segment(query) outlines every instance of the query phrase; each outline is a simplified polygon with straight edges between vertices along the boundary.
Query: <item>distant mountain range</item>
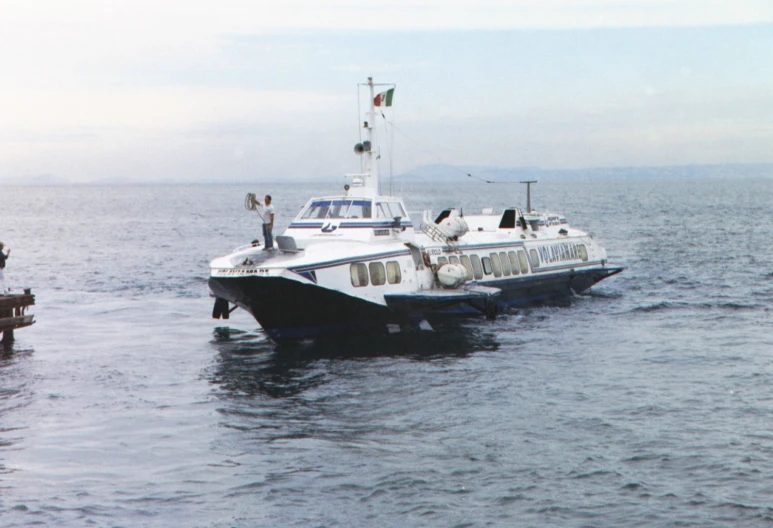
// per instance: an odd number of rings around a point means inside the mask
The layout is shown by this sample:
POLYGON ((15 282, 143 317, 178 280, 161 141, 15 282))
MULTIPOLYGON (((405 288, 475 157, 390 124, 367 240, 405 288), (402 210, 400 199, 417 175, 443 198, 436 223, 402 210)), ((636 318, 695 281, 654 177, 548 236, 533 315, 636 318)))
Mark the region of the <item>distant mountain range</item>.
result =
POLYGON ((484 166, 454 166, 438 164, 419 167, 393 177, 396 180, 445 181, 465 176, 472 179, 494 182, 516 182, 528 180, 537 180, 544 181, 570 179, 594 179, 592 180, 633 178, 640 179, 690 179, 773 178, 773 164, 742 164, 696 165, 641 167, 611 167, 576 169, 543 169, 536 167, 521 167, 507 168, 484 166))
POLYGON ((0 180, 0 184, 17 185, 32 185, 47 186, 64 185, 69 183, 67 179, 62 177, 46 173, 44 174, 31 175, 8 179, 4 181, 0 180))

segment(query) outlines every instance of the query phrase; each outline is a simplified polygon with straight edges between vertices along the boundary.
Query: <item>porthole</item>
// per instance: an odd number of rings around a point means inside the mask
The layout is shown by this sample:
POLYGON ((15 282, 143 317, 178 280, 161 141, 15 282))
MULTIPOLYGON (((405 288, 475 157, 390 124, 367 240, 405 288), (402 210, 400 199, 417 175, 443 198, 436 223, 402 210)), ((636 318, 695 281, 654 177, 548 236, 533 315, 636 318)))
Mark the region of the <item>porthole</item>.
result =
POLYGON ((539 258, 539 256, 536 250, 537 249, 530 249, 529 252, 530 255, 532 268, 534 269, 538 268, 540 263, 539 258))
POLYGON ((507 276, 511 275, 511 267, 510 262, 508 256, 506 252, 500 252, 499 257, 501 262, 502 270, 503 275, 507 276))
POLYGON ((467 255, 462 255, 460 258, 461 263, 464 267, 466 271, 468 281, 473 279, 473 270, 470 259, 467 255))
POLYGON ((481 258, 477 255, 471 255, 470 258, 473 270, 474 279, 478 280, 483 277, 483 269, 481 265, 481 258))
POLYGON ((519 250, 518 252, 518 256, 522 273, 528 273, 529 269, 529 267, 526 255, 524 251, 523 250, 519 250))
POLYGON ((397 284, 401 282, 401 272, 399 263, 395 261, 388 261, 386 264, 386 271, 387 281, 391 284, 397 284))
POLYGON ((353 263, 350 267, 351 282, 353 286, 358 287, 366 286, 369 284, 368 271, 368 267, 363 263, 353 263))
POLYGON ((499 257, 498 253, 491 253, 490 256, 492 270, 495 277, 502 277, 502 266, 499 257))
POLYGON ((509 251, 508 256, 512 270, 513 275, 518 275, 520 272, 520 263, 517 255, 515 251, 509 251))
POLYGON ((383 263, 379 262, 372 262, 368 265, 370 273, 370 278, 372 285, 377 286, 384 285, 386 281, 386 277, 385 270, 383 263))
POLYGON ((484 274, 488 275, 492 274, 492 268, 491 259, 488 257, 483 257, 482 256, 481 261, 483 268, 484 274))

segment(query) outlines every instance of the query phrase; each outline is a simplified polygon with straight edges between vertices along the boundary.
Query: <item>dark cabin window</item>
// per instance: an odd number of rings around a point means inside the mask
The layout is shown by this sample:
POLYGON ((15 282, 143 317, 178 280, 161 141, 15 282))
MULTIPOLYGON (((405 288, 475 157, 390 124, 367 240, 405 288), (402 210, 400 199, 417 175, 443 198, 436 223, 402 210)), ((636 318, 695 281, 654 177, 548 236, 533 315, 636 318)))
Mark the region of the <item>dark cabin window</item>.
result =
POLYGON ((503 214, 499 226, 500 229, 509 228, 515 228, 516 222, 516 217, 515 213, 516 213, 515 209, 506 209, 503 214))
POLYGON ((485 274, 488 275, 492 274, 492 270, 491 259, 488 257, 482 257, 481 260, 483 268, 485 274))
POLYGON ((442 211, 439 216, 434 220, 435 224, 439 224, 439 223, 450 215, 451 211, 452 210, 449 209, 442 211))

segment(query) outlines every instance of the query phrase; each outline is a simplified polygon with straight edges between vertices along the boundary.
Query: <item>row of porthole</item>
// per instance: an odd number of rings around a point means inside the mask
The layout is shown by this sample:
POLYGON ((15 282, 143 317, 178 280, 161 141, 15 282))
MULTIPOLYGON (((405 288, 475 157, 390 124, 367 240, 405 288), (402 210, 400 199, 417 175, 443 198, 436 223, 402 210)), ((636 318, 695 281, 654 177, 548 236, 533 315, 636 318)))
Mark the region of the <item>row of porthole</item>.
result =
MULTIPOLYGON (((477 280, 482 279, 484 275, 493 275, 497 277, 515 275, 529 272, 529 263, 524 250, 512 251, 505 252, 492 252, 488 256, 480 257, 476 255, 462 255, 458 257, 454 255, 448 257, 440 256, 437 262, 439 267, 446 263, 453 264, 461 264, 465 267, 468 278, 477 280)), ((532 268, 537 269, 540 264, 538 252, 534 249, 530 249, 529 254, 532 268)), ((584 245, 579 245, 582 261, 588 261, 587 252, 584 245)))
POLYGON ((387 283, 392 284, 399 284, 401 281, 401 272, 399 263, 396 261, 386 261, 386 268, 382 262, 372 262, 366 265, 365 263, 353 263, 350 267, 351 282, 353 286, 358 287, 368 286, 370 284, 377 286, 383 285, 387 283))
MULTIPOLYGON (((458 256, 452 255, 448 257, 440 256, 437 260, 438 267, 447 264, 460 264, 465 268, 468 278, 478 280, 483 278, 484 274, 496 277, 516 275, 529 272, 529 264, 526 254, 523 250, 512 251, 492 252, 488 256, 480 257, 474 254, 469 256, 465 255, 458 256)), ((356 287, 361 287, 371 285, 378 286, 386 284, 397 284, 401 282, 400 264, 396 261, 388 261, 385 266, 382 262, 360 263, 354 263, 350 265, 351 284, 356 287)), ((531 249, 529 254, 533 268, 538 268, 540 263, 539 255, 535 249, 531 249)), ((584 245, 580 245, 580 250, 583 261, 587 261, 587 252, 584 245)))
POLYGON ((484 275, 493 275, 496 277, 515 275, 529 272, 529 266, 526 255, 523 250, 502 252, 492 252, 487 256, 481 257, 474 254, 469 256, 465 255, 458 256, 452 255, 447 258, 442 256, 438 258, 438 266, 448 263, 451 264, 461 264, 466 270, 468 278, 477 280, 482 279, 484 275))

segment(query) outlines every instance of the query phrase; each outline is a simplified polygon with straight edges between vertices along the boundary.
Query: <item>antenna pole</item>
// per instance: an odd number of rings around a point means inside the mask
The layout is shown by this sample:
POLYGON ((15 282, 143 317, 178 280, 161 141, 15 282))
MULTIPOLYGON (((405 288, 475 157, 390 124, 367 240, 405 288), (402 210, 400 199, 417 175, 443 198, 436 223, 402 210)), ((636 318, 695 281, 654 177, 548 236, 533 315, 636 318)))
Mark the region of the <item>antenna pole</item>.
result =
POLYGON ((532 181, 523 181, 519 182, 527 185, 527 212, 531 212, 532 211, 531 207, 530 196, 530 185, 538 182, 534 180, 532 181))
POLYGON ((369 97, 369 105, 368 120, 365 126, 367 133, 367 139, 370 145, 370 149, 367 149, 365 153, 367 157, 367 164, 366 173, 368 174, 367 178, 369 179, 368 186, 375 190, 377 194, 380 192, 380 186, 378 166, 374 159, 373 153, 378 147, 376 142, 375 125, 376 116, 375 109, 375 97, 374 86, 372 77, 368 77, 369 97))

